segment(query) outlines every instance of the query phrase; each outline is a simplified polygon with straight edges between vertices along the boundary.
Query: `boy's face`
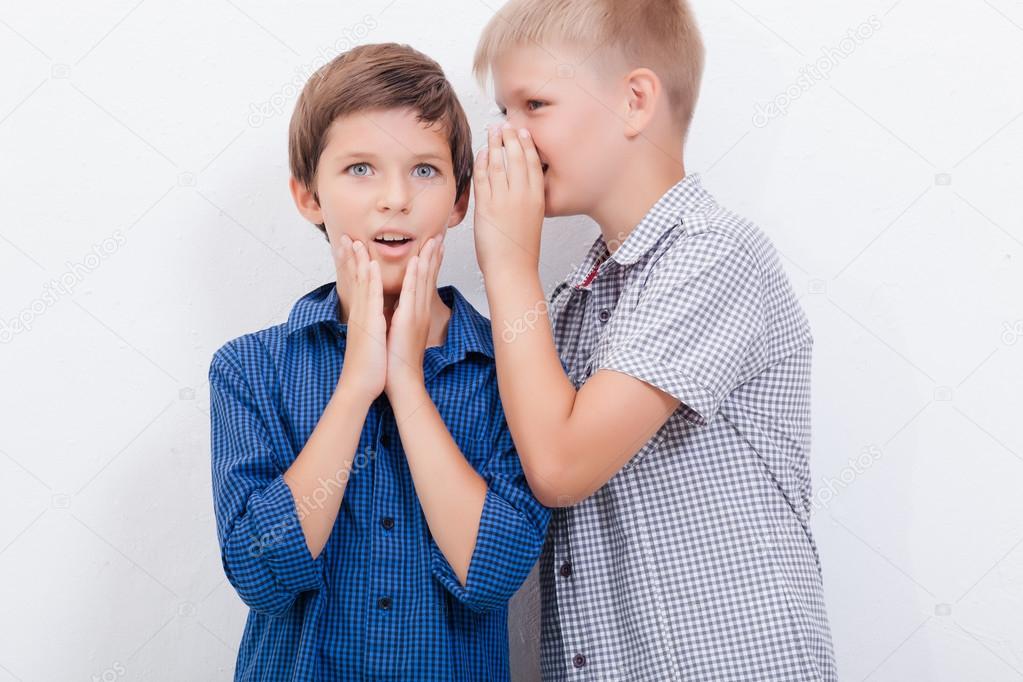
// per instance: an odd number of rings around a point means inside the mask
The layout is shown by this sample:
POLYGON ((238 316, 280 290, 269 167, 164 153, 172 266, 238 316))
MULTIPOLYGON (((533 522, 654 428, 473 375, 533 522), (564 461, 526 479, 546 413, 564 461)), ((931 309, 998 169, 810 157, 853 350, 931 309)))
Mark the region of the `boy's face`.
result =
POLYGON ((558 49, 556 54, 534 44, 513 48, 494 62, 493 71, 496 102, 512 125, 530 131, 545 168, 546 216, 590 215, 599 201, 620 178, 620 167, 616 160, 622 158, 627 138, 623 133, 626 124, 620 116, 624 99, 618 83, 588 65, 570 66, 585 62, 586 55, 567 48, 558 49))
POLYGON ((317 205, 310 198, 306 204, 296 195, 300 210, 311 222, 324 224, 331 243, 337 245, 343 234, 366 245, 371 259, 379 261, 384 294, 400 293, 406 266, 411 256, 416 255, 431 236, 443 239, 446 229, 461 223, 467 209, 468 193, 456 202, 456 183, 448 136, 440 126, 419 123, 416 111, 405 109, 361 112, 337 119, 328 131, 326 144, 318 162, 316 177, 317 205))

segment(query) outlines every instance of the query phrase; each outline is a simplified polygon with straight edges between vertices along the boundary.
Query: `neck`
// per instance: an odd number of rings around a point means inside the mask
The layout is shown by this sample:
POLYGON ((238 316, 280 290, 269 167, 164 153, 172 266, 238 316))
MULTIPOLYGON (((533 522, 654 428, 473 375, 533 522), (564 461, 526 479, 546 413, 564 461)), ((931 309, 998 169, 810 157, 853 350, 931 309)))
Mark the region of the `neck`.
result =
POLYGON ((640 155, 627 164, 621 176, 627 180, 619 182, 601 197, 599 203, 588 214, 600 227, 602 235, 609 252, 613 254, 662 196, 685 177, 685 170, 680 158, 672 158, 666 154, 658 153, 652 160, 649 155, 640 155))

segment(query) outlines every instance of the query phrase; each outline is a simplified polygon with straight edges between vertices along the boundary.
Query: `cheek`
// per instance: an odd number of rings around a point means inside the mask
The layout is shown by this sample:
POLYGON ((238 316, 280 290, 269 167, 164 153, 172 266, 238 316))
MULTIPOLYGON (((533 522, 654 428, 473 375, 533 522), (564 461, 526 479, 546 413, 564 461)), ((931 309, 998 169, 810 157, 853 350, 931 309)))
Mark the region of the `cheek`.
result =
POLYGON ((421 190, 416 200, 417 209, 416 213, 424 219, 424 224, 414 226, 432 235, 442 233, 446 227, 455 203, 455 189, 453 183, 445 182, 436 186, 427 186, 421 190))
POLYGON ((586 126, 579 124, 574 115, 570 117, 573 123, 566 125, 550 125, 536 134, 538 148, 542 151, 543 157, 547 159, 552 167, 554 177, 561 178, 574 177, 581 169, 585 170, 587 163, 586 157, 590 154, 594 141, 586 126))
POLYGON ((325 221, 337 229, 341 229, 354 236, 361 236, 360 230, 367 228, 367 216, 372 209, 371 203, 368 192, 360 192, 338 185, 323 187, 319 193, 320 205, 325 221))

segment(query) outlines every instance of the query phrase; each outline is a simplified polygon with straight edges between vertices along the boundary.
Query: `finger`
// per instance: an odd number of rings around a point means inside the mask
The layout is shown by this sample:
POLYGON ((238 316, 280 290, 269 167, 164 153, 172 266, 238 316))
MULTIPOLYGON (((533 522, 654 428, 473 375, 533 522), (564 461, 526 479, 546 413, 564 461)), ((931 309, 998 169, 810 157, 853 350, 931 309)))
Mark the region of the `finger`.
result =
POLYGON ((445 249, 445 245, 442 240, 439 244, 434 258, 433 263, 428 279, 428 289, 432 292, 436 290, 438 281, 439 274, 445 249))
POLYGON ((490 196, 490 188, 488 172, 488 168, 489 160, 487 147, 483 147, 479 151, 476 156, 474 167, 473 179, 475 196, 477 205, 482 201, 488 200, 490 196))
POLYGON ((361 288, 364 288, 368 281, 369 271, 369 259, 364 244, 360 241, 356 241, 353 246, 357 265, 357 281, 361 288))
POLYGON ((488 155, 489 159, 488 168, 488 173, 492 190, 497 190, 507 188, 507 175, 502 151, 503 147, 502 137, 499 131, 496 127, 490 127, 488 135, 488 155))
POLYGON ((417 288, 416 303, 415 303, 417 315, 422 316, 426 309, 426 303, 429 299, 428 280, 428 276, 431 268, 436 247, 436 238, 430 238, 424 247, 420 255, 420 264, 417 273, 417 280, 416 284, 417 288))
POLYGON ((403 274, 401 287, 399 291, 397 299, 393 305, 391 324, 391 330, 395 328, 395 321, 399 322, 404 319, 406 313, 405 308, 407 307, 406 294, 410 287, 410 278, 414 273, 412 259, 410 259, 403 274))
POLYGON ((345 272, 347 267, 348 259, 351 254, 351 239, 346 235, 342 235, 334 251, 335 266, 339 275, 345 272))
POLYGON ((337 259, 341 260, 350 254, 352 242, 348 235, 343 234, 338 241, 338 242, 334 251, 337 259))
POLYGON ((543 173, 542 164, 532 136, 527 129, 523 128, 519 130, 518 135, 523 150, 529 182, 532 187, 543 186, 543 173))
POLYGON ((501 130, 502 143, 506 151, 507 161, 507 174, 509 187, 521 187, 529 182, 525 164, 524 153, 517 134, 510 124, 506 123, 501 130))
POLYGON ((383 315, 383 301, 382 280, 379 263, 375 260, 369 262, 369 298, 370 310, 375 315, 383 315))
POLYGON ((411 314, 415 312, 414 308, 416 295, 417 270, 419 265, 420 256, 412 256, 410 259, 406 268, 405 276, 401 292, 399 296, 399 306, 403 309, 405 314, 411 314))

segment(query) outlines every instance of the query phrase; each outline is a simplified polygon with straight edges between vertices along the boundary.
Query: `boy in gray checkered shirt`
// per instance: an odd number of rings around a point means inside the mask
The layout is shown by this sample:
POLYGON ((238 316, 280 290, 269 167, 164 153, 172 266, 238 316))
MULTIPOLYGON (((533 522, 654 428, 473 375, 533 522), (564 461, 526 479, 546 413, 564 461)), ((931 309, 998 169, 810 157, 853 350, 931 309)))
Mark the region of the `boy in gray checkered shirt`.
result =
POLYGON ((474 69, 482 84, 492 74, 497 102, 508 123, 492 130, 474 168, 476 211, 474 235, 491 311, 500 392, 525 473, 536 496, 554 511, 540 563, 542 618, 541 664, 545 680, 837 680, 817 549, 810 528, 811 490, 809 470, 811 331, 770 242, 757 226, 722 207, 683 166, 682 151, 701 81, 704 48, 685 0, 511 0, 486 27, 477 50, 474 69), (545 300, 538 272, 540 232, 544 216, 587 215, 602 231, 580 266, 545 300))

